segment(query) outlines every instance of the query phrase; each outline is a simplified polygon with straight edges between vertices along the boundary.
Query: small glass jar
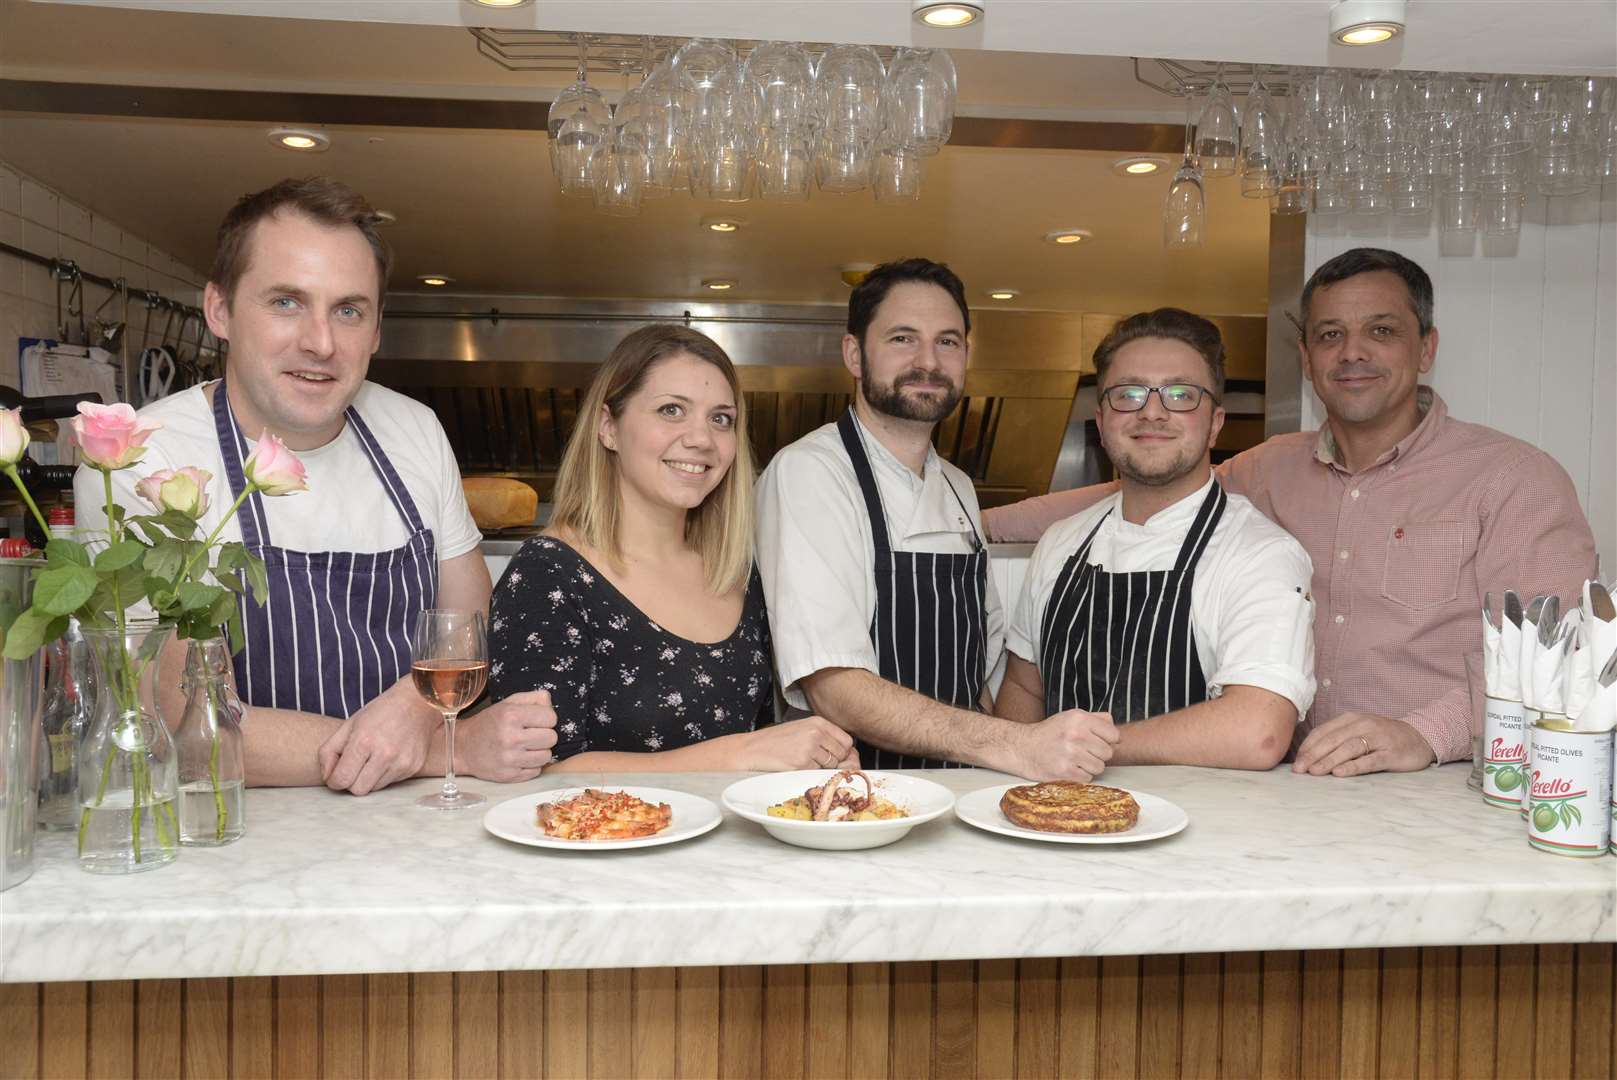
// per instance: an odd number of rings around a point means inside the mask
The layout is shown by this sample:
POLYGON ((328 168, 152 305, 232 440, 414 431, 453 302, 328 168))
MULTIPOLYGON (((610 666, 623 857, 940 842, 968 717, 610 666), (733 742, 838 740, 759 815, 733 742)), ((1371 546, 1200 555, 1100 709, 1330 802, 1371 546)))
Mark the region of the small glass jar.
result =
POLYGON ((188 694, 185 710, 175 735, 179 766, 180 843, 189 846, 221 846, 241 838, 245 833, 244 755, 240 722, 244 709, 233 687, 231 657, 224 637, 189 641, 182 689, 188 694))

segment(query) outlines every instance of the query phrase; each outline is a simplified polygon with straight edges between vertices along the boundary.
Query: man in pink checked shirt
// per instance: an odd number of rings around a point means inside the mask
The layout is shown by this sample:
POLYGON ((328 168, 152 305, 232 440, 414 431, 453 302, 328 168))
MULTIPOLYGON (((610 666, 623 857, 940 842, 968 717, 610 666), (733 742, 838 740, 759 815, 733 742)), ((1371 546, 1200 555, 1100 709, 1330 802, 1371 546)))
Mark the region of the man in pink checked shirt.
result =
MULTIPOLYGON (((1484 592, 1551 593, 1573 604, 1598 566, 1594 540, 1568 475, 1547 453, 1498 431, 1451 418, 1441 397, 1417 381, 1436 360, 1439 335, 1433 323, 1434 295, 1430 278, 1418 264, 1392 251, 1358 247, 1320 265, 1303 288, 1300 349, 1303 371, 1326 408, 1327 422, 1319 431, 1279 435, 1219 466, 1216 476, 1229 493, 1243 495, 1301 542, 1313 561, 1317 693, 1296 751, 1293 771, 1344 777, 1380 771, 1409 771, 1470 757, 1472 733, 1464 657, 1481 649, 1478 614, 1484 592)), ((995 541, 1036 540, 1049 525, 1089 506, 1114 488, 1104 485, 1055 493, 984 512, 985 526, 995 541)))

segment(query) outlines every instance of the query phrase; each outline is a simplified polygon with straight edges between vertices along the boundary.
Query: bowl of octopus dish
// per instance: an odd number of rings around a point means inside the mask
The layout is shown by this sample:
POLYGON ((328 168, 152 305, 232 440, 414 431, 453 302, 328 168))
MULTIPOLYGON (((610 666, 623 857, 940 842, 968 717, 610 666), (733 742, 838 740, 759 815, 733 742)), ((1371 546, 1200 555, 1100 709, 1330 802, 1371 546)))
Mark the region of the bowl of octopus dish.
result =
POLYGON ((794 845, 823 850, 852 850, 878 847, 897 841, 918 825, 950 812, 955 802, 953 792, 936 782, 900 773, 851 770, 802 770, 753 776, 730 785, 722 794, 723 805, 736 815, 761 825, 772 837, 794 845))

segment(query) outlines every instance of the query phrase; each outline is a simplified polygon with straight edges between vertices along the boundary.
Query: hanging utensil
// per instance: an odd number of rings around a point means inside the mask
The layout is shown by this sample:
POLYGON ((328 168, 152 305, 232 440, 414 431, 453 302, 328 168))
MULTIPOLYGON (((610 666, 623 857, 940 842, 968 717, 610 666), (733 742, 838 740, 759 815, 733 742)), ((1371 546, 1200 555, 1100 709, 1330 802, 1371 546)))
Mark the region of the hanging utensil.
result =
POLYGON ((125 320, 117 321, 103 320, 102 315, 108 304, 121 297, 127 307, 127 285, 125 279, 119 277, 114 283, 112 289, 95 311, 92 317, 95 328, 94 338, 90 343, 111 353, 118 353, 125 332, 127 314, 125 310, 125 320))
POLYGON ((82 277, 77 265, 70 260, 56 261, 53 269, 56 285, 56 302, 57 340, 62 343, 82 345, 88 343, 88 332, 84 317, 82 293, 82 277), (78 341, 72 338, 68 319, 77 317, 79 325, 78 341), (66 303, 66 311, 64 315, 63 292, 63 283, 71 283, 66 303))

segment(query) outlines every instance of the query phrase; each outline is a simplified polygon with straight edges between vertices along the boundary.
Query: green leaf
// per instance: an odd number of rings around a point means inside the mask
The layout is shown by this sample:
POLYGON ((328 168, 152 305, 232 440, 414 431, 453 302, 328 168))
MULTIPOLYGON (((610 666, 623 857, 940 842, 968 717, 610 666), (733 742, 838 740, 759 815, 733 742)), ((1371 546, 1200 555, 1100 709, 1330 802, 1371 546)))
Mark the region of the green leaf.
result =
POLYGON ((1582 823, 1581 811, 1569 802, 1564 804, 1564 808, 1573 820, 1580 824, 1582 823))
POLYGON ((246 594, 247 586, 239 574, 232 571, 222 571, 216 568, 213 576, 222 584, 239 594, 246 594))
POLYGON ((225 626, 229 641, 232 654, 238 653, 243 649, 245 642, 243 625, 239 605, 232 613, 225 626))
POLYGON ((171 582, 178 573, 184 561, 183 545, 173 540, 165 538, 158 545, 147 550, 144 557, 144 569, 151 575, 171 582))
POLYGON ((112 503, 109 509, 109 522, 115 525, 122 522, 127 515, 124 507, 116 503, 112 503))
POLYGON ((245 547, 241 542, 227 542, 220 545, 217 561, 215 567, 216 572, 233 570, 245 566, 249 557, 245 547))
POLYGON ((249 555, 246 567, 248 578, 254 601, 261 606, 266 602, 268 585, 267 572, 261 559, 254 556, 249 555))
POLYGON ((46 556, 48 565, 52 567, 67 565, 91 566, 91 558, 85 546, 75 541, 62 538, 53 538, 46 544, 46 556))
POLYGON ((19 615, 6 632, 3 654, 6 659, 25 660, 32 656, 47 640, 46 635, 55 616, 31 607, 19 615))
POLYGON ((197 523, 195 519, 177 510, 168 510, 155 518, 171 533, 176 537, 183 539, 188 539, 194 536, 197 530, 197 523))
POLYGON ((230 592, 224 592, 213 604, 208 610, 207 617, 210 624, 214 626, 223 626, 238 609, 237 595, 230 592))
POLYGON ((141 533, 149 542, 155 546, 163 543, 169 539, 168 535, 163 531, 150 519, 146 517, 132 519, 131 523, 135 529, 141 533))
POLYGON ((48 569, 39 574, 34 587, 33 606, 51 616, 70 614, 87 601, 95 591, 99 580, 95 572, 87 567, 69 565, 48 569))
POLYGON ((176 590, 176 596, 183 610, 190 612, 200 611, 208 609, 221 597, 229 597, 229 593, 221 587, 187 581, 181 583, 176 590))
POLYGON ((97 571, 106 572, 118 571, 141 560, 150 549, 141 540, 129 539, 113 545, 100 552, 94 559, 94 567, 97 571))

